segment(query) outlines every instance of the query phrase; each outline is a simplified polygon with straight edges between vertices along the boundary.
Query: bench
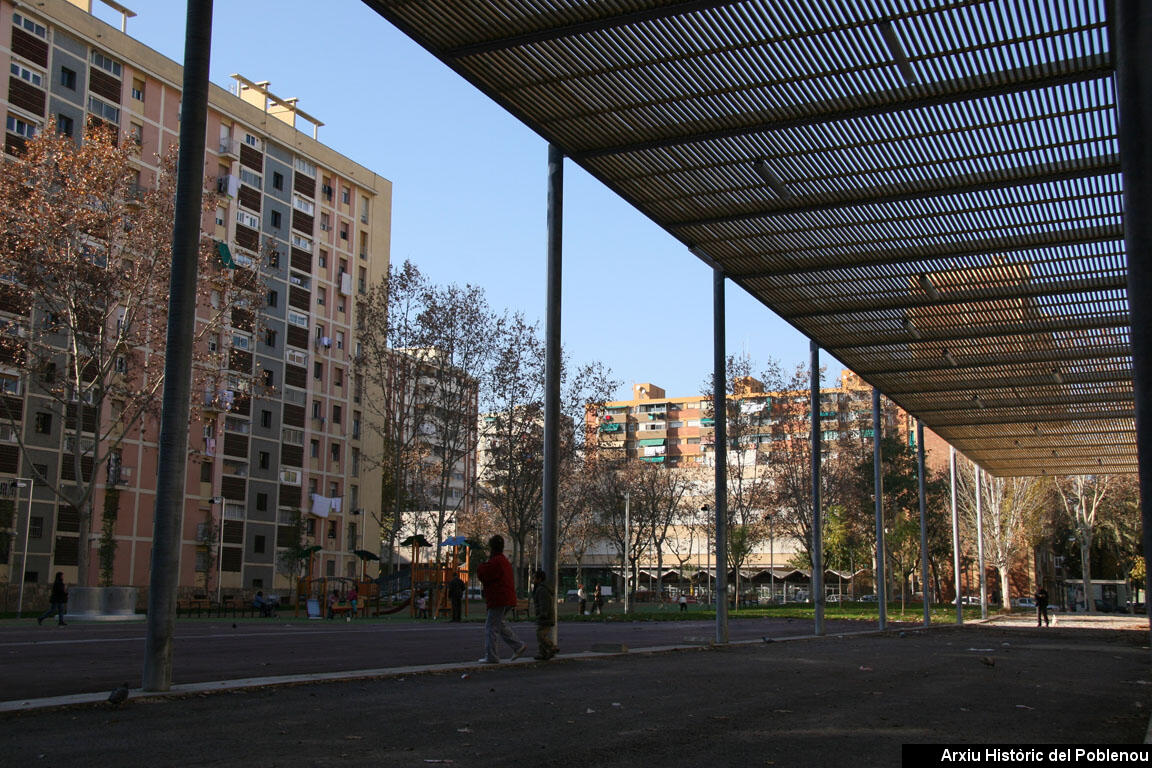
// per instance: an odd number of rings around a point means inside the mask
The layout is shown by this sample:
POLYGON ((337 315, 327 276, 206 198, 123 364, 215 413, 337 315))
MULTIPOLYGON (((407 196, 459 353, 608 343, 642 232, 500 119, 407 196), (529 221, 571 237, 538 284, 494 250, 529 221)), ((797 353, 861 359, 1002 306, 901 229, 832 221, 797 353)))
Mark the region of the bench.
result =
POLYGON ((512 620, 515 621, 521 620, 520 614, 523 614, 523 619, 529 619, 531 611, 531 601, 525 598, 517 599, 517 604, 511 609, 512 613, 512 620))

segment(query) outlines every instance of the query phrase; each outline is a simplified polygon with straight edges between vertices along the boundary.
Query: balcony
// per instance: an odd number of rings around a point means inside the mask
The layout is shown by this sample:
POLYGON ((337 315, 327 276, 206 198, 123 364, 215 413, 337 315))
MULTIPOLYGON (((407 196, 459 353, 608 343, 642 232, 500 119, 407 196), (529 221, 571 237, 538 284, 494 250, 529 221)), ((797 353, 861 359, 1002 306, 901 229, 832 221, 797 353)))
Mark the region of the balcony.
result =
POLYGON ((223 156, 239 157, 239 148, 240 144, 238 140, 232 139, 221 139, 218 145, 218 153, 223 156))

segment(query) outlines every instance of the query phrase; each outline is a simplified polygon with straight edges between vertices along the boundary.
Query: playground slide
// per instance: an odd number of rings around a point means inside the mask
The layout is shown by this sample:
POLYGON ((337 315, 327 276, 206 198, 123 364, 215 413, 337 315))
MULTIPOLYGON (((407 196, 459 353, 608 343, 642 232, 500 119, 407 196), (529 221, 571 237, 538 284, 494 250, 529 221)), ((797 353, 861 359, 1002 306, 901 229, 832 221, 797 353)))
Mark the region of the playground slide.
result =
POLYGON ((383 615, 396 613, 409 606, 411 602, 411 596, 399 604, 386 610, 380 610, 378 614, 383 615))

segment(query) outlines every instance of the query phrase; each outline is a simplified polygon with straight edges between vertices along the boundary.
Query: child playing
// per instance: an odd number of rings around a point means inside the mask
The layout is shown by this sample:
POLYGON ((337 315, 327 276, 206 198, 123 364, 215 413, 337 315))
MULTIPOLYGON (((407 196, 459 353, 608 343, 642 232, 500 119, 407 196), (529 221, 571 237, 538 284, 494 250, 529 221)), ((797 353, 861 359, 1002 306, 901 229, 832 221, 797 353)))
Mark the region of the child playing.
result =
POLYGON ((556 607, 551 588, 545 583, 546 575, 543 570, 536 570, 533 575, 533 589, 532 594, 537 622, 538 653, 534 658, 538 660, 548 660, 556 654, 559 649, 551 640, 551 632, 556 623, 556 607))
POLYGON ((421 592, 418 596, 416 602, 417 614, 417 618, 425 619, 429 618, 428 609, 428 601, 425 593, 421 592))

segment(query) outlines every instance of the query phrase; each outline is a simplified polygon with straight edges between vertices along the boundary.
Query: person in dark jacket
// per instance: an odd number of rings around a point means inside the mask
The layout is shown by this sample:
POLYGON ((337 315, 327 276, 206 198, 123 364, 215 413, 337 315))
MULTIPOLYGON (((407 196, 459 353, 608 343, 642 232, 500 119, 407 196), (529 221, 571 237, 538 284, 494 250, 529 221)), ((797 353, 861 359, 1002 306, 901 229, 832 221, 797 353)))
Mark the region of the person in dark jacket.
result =
POLYGON ((1050 622, 1048 610, 1049 602, 1049 596, 1047 591, 1042 585, 1035 594, 1034 599, 1037 611, 1037 627, 1040 627, 1043 621, 1044 626, 1049 626, 1050 622))
POLYGON ((551 658, 559 651, 558 647, 552 640, 553 629, 556 625, 556 605, 551 587, 546 584, 546 574, 544 570, 537 569, 533 575, 533 607, 536 614, 538 650, 535 660, 546 660, 551 658))
POLYGON ((37 618, 38 624, 42 624, 43 620, 50 617, 55 614, 59 617, 58 626, 65 626, 64 616, 66 612, 66 608, 68 597, 68 593, 65 586, 62 572, 57 572, 51 589, 50 600, 50 606, 48 610, 37 618))
POLYGON ((451 605, 451 622, 461 622, 462 618, 462 605, 463 599, 466 589, 466 585, 457 572, 449 582, 448 587, 448 593, 451 605))
POLYGON ((485 656, 479 660, 485 663, 496 663, 500 661, 497 651, 497 639, 501 638, 513 649, 512 660, 522 655, 528 646, 522 642, 505 622, 505 615, 508 609, 516 607, 517 601, 514 579, 511 565, 504 555, 504 538, 495 534, 488 543, 491 554, 489 560, 478 567, 477 574, 482 584, 487 611, 485 629, 485 656))

